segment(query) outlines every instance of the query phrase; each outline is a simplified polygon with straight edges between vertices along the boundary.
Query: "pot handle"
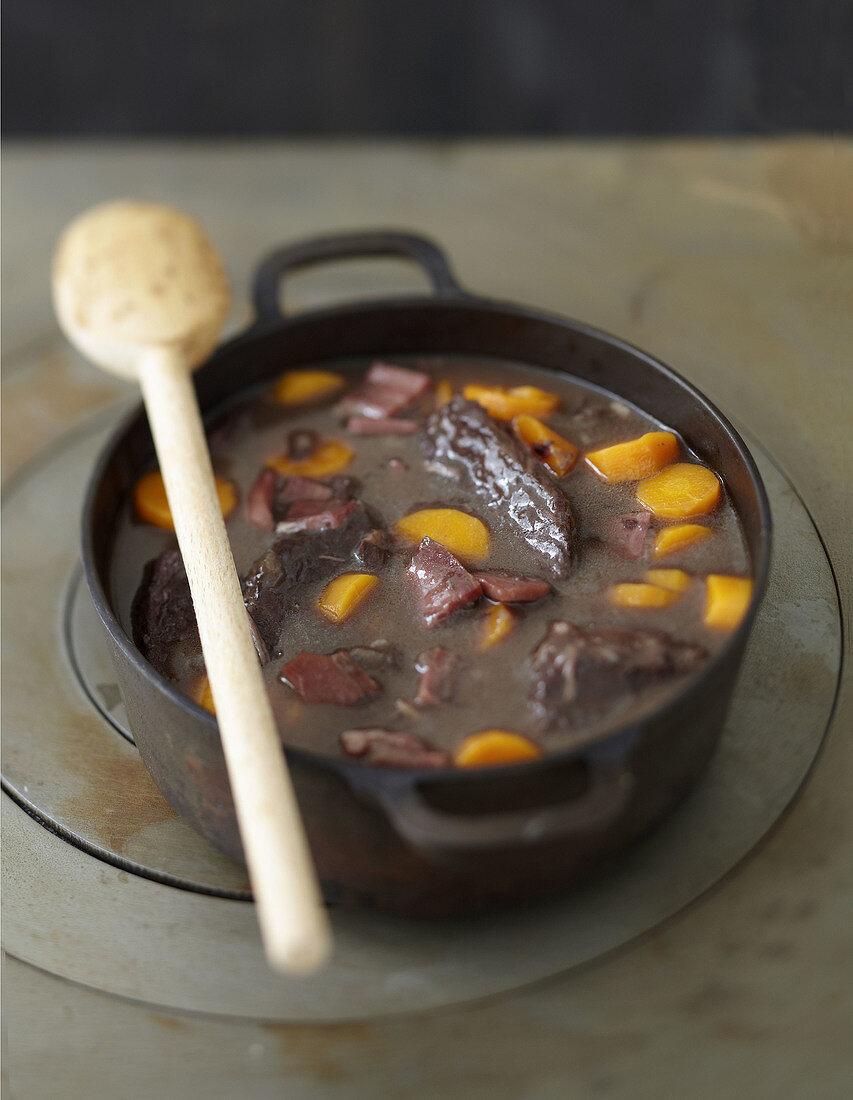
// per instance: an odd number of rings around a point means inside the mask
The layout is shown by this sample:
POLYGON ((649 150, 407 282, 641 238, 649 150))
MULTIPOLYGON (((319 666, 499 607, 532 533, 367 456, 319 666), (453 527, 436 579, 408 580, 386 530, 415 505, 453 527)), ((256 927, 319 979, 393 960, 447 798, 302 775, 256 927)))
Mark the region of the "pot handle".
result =
POLYGON ((605 827, 616 819, 628 803, 633 786, 633 777, 625 768, 615 763, 592 765, 589 786, 580 796, 569 802, 536 809, 482 814, 456 814, 436 808, 425 802, 419 781, 373 789, 372 794, 378 799, 403 838, 417 848, 447 852, 476 851, 497 846, 519 846, 536 843, 542 839, 565 840, 574 835, 605 827))
POLYGON ((296 270, 326 262, 369 257, 398 257, 410 259, 423 268, 437 296, 458 296, 464 293, 453 275, 448 259, 436 244, 421 236, 396 231, 382 230, 314 237, 282 247, 269 254, 258 266, 253 281, 253 302, 260 322, 280 321, 284 314, 279 285, 287 274, 296 270))

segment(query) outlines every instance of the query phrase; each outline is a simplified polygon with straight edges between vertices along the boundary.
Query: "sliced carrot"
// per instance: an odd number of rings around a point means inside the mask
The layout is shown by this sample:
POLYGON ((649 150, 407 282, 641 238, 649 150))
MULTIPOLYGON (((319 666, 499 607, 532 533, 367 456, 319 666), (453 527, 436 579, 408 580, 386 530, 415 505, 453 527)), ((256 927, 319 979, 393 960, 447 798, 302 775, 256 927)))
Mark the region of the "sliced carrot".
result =
POLYGON ((637 491, 637 500, 646 508, 660 518, 681 519, 710 513, 718 505, 722 494, 720 481, 716 474, 705 466, 688 463, 675 463, 640 482, 637 491))
POLYGON ((650 583, 622 583, 612 586, 609 591, 611 602, 616 606, 620 607, 642 609, 658 609, 667 607, 679 598, 677 593, 650 583))
POLYGON ((310 478, 320 478, 330 476, 343 470, 354 459, 354 451, 345 443, 335 438, 320 443, 312 454, 300 459, 292 459, 285 455, 276 456, 267 460, 267 465, 281 474, 287 476, 298 476, 310 478))
POLYGON ((337 577, 326 586, 319 598, 318 604, 321 615, 333 622, 342 622, 347 620, 364 601, 377 585, 380 578, 372 574, 356 573, 346 573, 337 577))
POLYGON ((504 765, 535 759, 542 755, 541 748, 528 738, 513 732, 499 729, 491 729, 472 734, 463 741, 454 754, 454 760, 457 766, 464 768, 504 765))
POLYGON ((345 382, 344 376, 334 372, 324 370, 306 369, 287 372, 280 378, 273 391, 276 400, 281 404, 287 406, 296 406, 326 397, 342 388, 345 382))
POLYGON ((514 419, 514 428, 519 436, 544 463, 559 477, 568 473, 575 465, 579 452, 576 446, 529 414, 521 414, 514 419))
POLYGON ((479 644, 480 649, 485 650, 499 643, 511 634, 516 624, 516 618, 511 609, 501 602, 492 606, 486 614, 485 629, 479 644))
POLYGON ((405 516, 396 523, 394 529, 397 535, 408 541, 419 543, 424 537, 428 537, 442 545, 460 559, 474 562, 485 561, 489 552, 489 532, 483 522, 467 513, 454 509, 441 508, 420 510, 405 516))
POLYGON ((706 589, 707 595, 704 616, 705 625, 712 629, 732 630, 739 626, 749 607, 752 597, 754 585, 752 579, 734 576, 713 574, 706 577, 706 589))
POLYGON ((454 393, 452 383, 447 379, 440 379, 435 386, 435 399, 437 407, 442 407, 447 404, 452 400, 454 393))
POLYGON ((195 684, 192 696, 195 702, 210 713, 216 715, 216 710, 208 677, 204 673, 195 684))
POLYGON ((689 587, 693 578, 686 572, 676 569, 656 569, 645 572, 645 580, 649 583, 676 593, 682 593, 689 587))
POLYGON ((654 557, 659 558, 683 550, 709 537, 713 534, 712 530, 704 525, 690 524, 685 524, 662 529, 656 536, 654 547, 654 557))
MULTIPOLYGON (((139 479, 135 487, 133 499, 135 514, 143 521, 168 530, 174 530, 174 524, 162 476, 159 471, 153 471, 139 479)), ((223 516, 227 517, 233 510, 237 502, 237 494, 233 483, 216 476, 215 481, 217 495, 223 516)))
POLYGON ((677 459, 679 454, 679 442, 672 432, 652 432, 635 439, 592 452, 586 455, 586 462, 607 482, 620 482, 637 480, 656 473, 677 459))
POLYGON ((510 388, 469 384, 463 388, 464 398, 481 404, 496 419, 508 421, 521 414, 530 414, 536 416, 546 415, 557 409, 560 403, 559 396, 532 386, 521 386, 510 388))

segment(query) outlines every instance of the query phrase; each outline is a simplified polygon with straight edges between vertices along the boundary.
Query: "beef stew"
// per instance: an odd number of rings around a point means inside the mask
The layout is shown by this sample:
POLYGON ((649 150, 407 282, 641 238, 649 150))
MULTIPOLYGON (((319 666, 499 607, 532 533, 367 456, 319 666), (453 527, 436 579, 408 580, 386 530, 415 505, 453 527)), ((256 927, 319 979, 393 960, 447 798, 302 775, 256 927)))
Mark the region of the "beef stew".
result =
MULTIPOLYGON (((750 560, 737 515, 717 474, 697 460, 676 433, 614 396, 572 378, 505 361, 400 357, 393 363, 341 362, 286 372, 273 387, 240 398, 211 421, 210 444, 250 622, 282 739, 295 747, 384 767, 473 767, 527 760, 587 741, 664 700, 720 648, 751 602, 750 560)), ((186 579, 153 474, 147 473, 120 517, 112 557, 113 601, 126 628, 155 669, 212 710, 186 579)))

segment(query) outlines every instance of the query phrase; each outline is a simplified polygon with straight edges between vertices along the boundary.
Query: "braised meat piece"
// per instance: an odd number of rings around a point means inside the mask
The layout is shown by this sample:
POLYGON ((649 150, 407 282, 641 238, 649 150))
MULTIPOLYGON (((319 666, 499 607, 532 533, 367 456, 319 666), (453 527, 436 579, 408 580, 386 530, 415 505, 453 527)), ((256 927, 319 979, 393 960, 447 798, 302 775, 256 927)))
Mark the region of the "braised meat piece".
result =
POLYGON ((135 643, 154 668, 164 677, 178 679, 187 674, 187 664, 195 660, 201 672, 200 641, 188 581, 179 549, 167 549, 146 565, 141 585, 137 592, 132 609, 132 624, 135 643))
POLYGON ((263 529, 273 530, 277 522, 285 521, 292 503, 308 501, 327 501, 336 496, 345 497, 349 495, 345 485, 335 486, 299 476, 283 477, 270 468, 264 468, 248 491, 246 505, 246 515, 250 522, 263 529))
POLYGON ((246 515, 249 522, 263 529, 272 530, 275 525, 275 520, 272 510, 272 501, 278 479, 278 475, 271 469, 266 468, 262 471, 249 489, 246 499, 246 515))
POLYGON ((572 562, 574 525, 568 501, 553 477, 531 451, 517 440, 505 426, 495 421, 480 405, 458 396, 430 416, 424 430, 423 449, 431 469, 464 484, 468 482, 488 506, 496 510, 515 527, 520 535, 542 558, 552 576, 558 580, 567 576, 572 562))
POLYGON ((543 639, 532 653, 529 665, 530 684, 529 699, 532 715, 539 730, 573 729, 586 723, 601 721, 627 695, 656 680, 691 672, 702 664, 708 654, 701 646, 681 641, 664 632, 651 630, 585 629, 569 622, 559 620, 552 623, 543 639))
POLYGON ((385 530, 378 529, 371 532, 363 538, 354 551, 354 557, 359 565, 372 572, 377 572, 387 561, 389 554, 385 530))
POLYGON ((315 654, 304 650, 280 669, 280 678, 295 690, 305 702, 339 705, 354 705, 381 691, 380 685, 361 668, 346 649, 327 655, 315 654))
POLYGON ((442 768, 451 766, 452 760, 448 753, 437 749, 411 733, 381 729, 351 729, 340 734, 341 746, 346 755, 362 759, 366 764, 389 767, 442 768))
POLYGON ((443 621, 455 611, 474 603, 482 594, 481 585, 444 546, 425 536, 413 557, 407 572, 413 583, 420 613, 426 627, 430 628, 443 621))
POLYGON ((430 377, 422 372, 380 362, 374 362, 361 384, 338 403, 337 410, 343 416, 366 417, 376 419, 393 417, 426 393, 430 385, 430 377))
POLYGON ((287 511, 287 519, 276 524, 276 533, 281 534, 334 530, 343 527, 358 507, 357 502, 334 500, 325 501, 313 500, 300 500, 293 503, 287 511))
MULTIPOLYGON (((180 679, 192 671, 200 673, 204 666, 189 584, 179 549, 166 550, 147 565, 132 608, 132 623, 135 642, 152 665, 165 677, 180 679)), ((270 660, 269 651, 251 614, 247 613, 250 630, 259 661, 263 665, 270 660)))
POLYGON ((286 614, 297 606, 302 586, 323 580, 341 570, 341 565, 350 562, 365 539, 382 526, 377 516, 361 502, 356 500, 341 526, 307 533, 282 534, 250 568, 243 582, 244 596, 247 608, 253 616, 265 643, 273 652, 276 648, 286 614))
POLYGON ((478 572, 473 575, 480 581, 484 595, 492 601, 507 603, 522 603, 535 602, 550 594, 551 586, 547 581, 534 577, 522 576, 500 571, 478 572))
POLYGON ((643 556, 645 548, 645 541, 651 517, 649 512, 621 515, 610 520, 606 528, 605 541, 613 550, 628 560, 638 560, 643 556))
POLYGON ((286 455, 293 460, 299 460, 309 457, 317 448, 319 441, 318 433, 312 429, 295 429, 288 433, 286 443, 286 455))
POLYGON ((420 653, 416 660, 415 669, 420 675, 417 692, 414 699, 415 704, 422 707, 433 707, 449 702, 452 698, 456 673, 460 658, 441 646, 420 653))
POLYGON ((347 495, 336 486, 300 476, 292 476, 284 478, 276 474, 280 479, 275 497, 276 503, 281 508, 288 504, 303 501, 325 501, 337 496, 343 496, 347 495))
POLYGON ((384 639, 378 639, 369 644, 351 647, 349 651, 352 657, 358 661, 363 667, 370 669, 396 669, 401 667, 403 658, 402 652, 398 646, 384 639))
POLYGON ((415 421, 407 419, 389 418, 372 418, 365 416, 361 417, 353 417, 348 420, 346 427, 347 432, 354 435, 400 435, 411 434, 417 431, 419 426, 415 421))

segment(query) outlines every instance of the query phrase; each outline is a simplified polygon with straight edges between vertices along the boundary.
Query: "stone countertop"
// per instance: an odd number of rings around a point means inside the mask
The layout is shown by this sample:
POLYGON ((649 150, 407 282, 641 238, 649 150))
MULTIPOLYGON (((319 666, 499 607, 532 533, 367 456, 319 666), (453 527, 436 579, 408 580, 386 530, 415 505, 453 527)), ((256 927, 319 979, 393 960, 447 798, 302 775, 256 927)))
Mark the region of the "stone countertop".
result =
MULTIPOLYGON (((803 496, 826 540, 849 612, 853 564, 850 504, 850 353, 853 331, 853 144, 805 138, 768 141, 357 143, 8 144, 3 171, 4 477, 82 416, 126 394, 66 350, 51 319, 48 264, 56 234, 77 211, 102 199, 134 194, 186 207, 205 223, 226 257, 238 301, 233 327, 247 319, 246 289, 253 264, 273 245, 314 233, 375 226, 406 228, 433 236, 445 247, 463 284, 479 292, 582 318, 648 349, 679 370, 763 442, 803 496)), ((804 794, 759 851, 712 893, 640 941, 585 969, 485 1003, 383 1022, 323 1027, 265 1026, 165 1013, 77 987, 7 958, 5 965, 4 1077, 11 1096, 231 1096, 470 1098, 663 1097, 838 1097, 849 1094, 853 1073, 849 1047, 853 826, 850 676, 824 750, 804 794)), ((370 290, 422 287, 422 277, 397 265, 371 263, 324 269, 296 279, 287 299, 294 309, 370 290)))

